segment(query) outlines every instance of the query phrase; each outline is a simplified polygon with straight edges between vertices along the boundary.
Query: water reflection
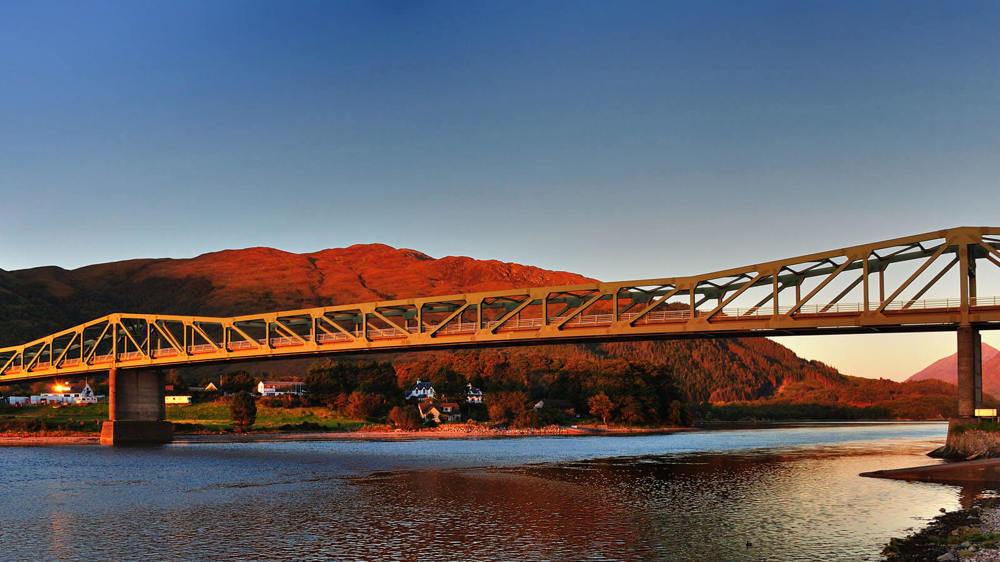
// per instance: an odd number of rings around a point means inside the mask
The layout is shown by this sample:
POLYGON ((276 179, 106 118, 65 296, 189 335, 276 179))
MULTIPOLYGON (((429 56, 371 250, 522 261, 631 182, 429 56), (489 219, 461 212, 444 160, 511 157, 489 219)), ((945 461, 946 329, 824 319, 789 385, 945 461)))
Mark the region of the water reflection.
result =
POLYGON ((152 556, 164 559, 541 559, 739 559, 754 560, 875 559, 885 540, 982 491, 930 484, 859 478, 859 472, 929 463, 923 454, 943 438, 943 426, 820 427, 627 438, 535 439, 497 441, 329 442, 182 446, 123 451, 90 447, 0 449, 0 470, 7 483, 0 506, 0 533, 7 558, 29 559, 45 552, 61 559, 136 559, 152 556))

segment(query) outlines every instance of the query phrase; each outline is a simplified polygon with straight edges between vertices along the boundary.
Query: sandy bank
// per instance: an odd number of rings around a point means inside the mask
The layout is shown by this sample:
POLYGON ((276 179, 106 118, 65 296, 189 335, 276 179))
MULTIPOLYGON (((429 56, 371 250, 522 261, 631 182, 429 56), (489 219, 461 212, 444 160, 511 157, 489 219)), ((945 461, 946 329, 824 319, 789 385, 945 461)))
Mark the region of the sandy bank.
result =
POLYGON ((100 436, 96 434, 51 435, 27 434, 0 434, 0 446, 41 446, 64 445, 98 444, 100 436))
MULTIPOLYGON (((243 434, 228 433, 214 434, 175 434, 173 443, 222 443, 288 441, 361 440, 469 439, 494 439, 545 436, 598 436, 668 434, 685 431, 695 431, 697 428, 624 428, 564 427, 554 426, 536 429, 492 429, 461 424, 414 431, 405 431, 379 428, 350 432, 254 432, 243 434)), ((31 446, 99 444, 99 434, 48 435, 28 434, 0 434, 0 446, 31 446)))
POLYGON ((973 482, 982 483, 988 483, 1000 485, 1000 458, 988 458, 979 460, 945 463, 898 469, 884 470, 862 473, 861 476, 867 477, 934 482, 946 484, 957 484, 973 482))
POLYGON ((353 440, 408 440, 431 439, 494 439, 543 436, 598 436, 668 434, 679 432, 697 430, 693 428, 621 428, 551 427, 536 429, 508 429, 504 430, 456 425, 416 431, 407 431, 387 429, 374 429, 351 432, 303 432, 297 433, 259 432, 244 434, 184 434, 175 436, 174 443, 249 442, 292 441, 353 440))

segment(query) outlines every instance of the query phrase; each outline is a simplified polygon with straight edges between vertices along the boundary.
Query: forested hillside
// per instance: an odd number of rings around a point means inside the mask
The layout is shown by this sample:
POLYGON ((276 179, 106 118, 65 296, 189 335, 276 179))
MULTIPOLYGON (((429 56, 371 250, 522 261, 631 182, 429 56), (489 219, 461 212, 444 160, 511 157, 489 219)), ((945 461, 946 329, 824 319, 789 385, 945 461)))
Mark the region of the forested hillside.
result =
MULTIPOLYGON (((763 338, 660 341, 426 352, 344 358, 288 360, 252 364, 190 368, 180 374, 188 379, 219 380, 222 374, 245 370, 251 376, 307 379, 335 371, 360 387, 371 385, 365 374, 375 360, 391 371, 395 381, 384 393, 399 392, 418 378, 437 378, 447 387, 471 382, 489 392, 523 392, 528 399, 555 398, 569 400, 585 409, 588 398, 601 391, 624 403, 630 396, 642 419, 656 420, 674 398, 692 403, 807 404, 879 408, 882 416, 944 418, 954 411, 955 387, 935 381, 900 383, 848 377, 821 363, 804 360, 779 344, 763 338)), ((297 255, 268 248, 223 251, 186 259, 145 259, 94 265, 74 270, 49 267, 0 273, 0 345, 14 345, 112 312, 223 315, 504 288, 566 284, 590 281, 581 275, 507 263, 459 257, 435 259, 419 252, 374 244, 297 255)))

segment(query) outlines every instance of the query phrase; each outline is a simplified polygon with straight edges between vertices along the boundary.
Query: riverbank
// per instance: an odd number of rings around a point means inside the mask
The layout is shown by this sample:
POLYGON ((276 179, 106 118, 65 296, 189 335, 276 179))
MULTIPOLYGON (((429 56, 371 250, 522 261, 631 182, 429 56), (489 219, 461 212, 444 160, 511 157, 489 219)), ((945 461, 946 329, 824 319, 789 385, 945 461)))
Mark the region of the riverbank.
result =
POLYGON ((974 494, 971 505, 963 509, 943 514, 935 518, 922 529, 903 538, 892 538, 882 553, 887 560, 896 561, 1000 560, 1000 498, 993 492, 974 493, 1000 487, 1000 458, 989 458, 977 460, 945 463, 907 468, 875 471, 860 474, 867 477, 927 482, 963 486, 968 494, 974 494))
POLYGON ((883 551, 885 559, 893 562, 944 561, 966 560, 971 561, 1000 561, 1000 498, 992 497, 981 497, 969 508, 943 514, 935 518, 921 530, 904 538, 892 538, 883 551))
MULTIPOLYGON (((357 431, 305 431, 299 432, 255 431, 244 433, 181 433, 174 436, 174 443, 220 443, 286 441, 359 440, 470 439, 492 439, 547 436, 613 436, 667 434, 689 431, 698 431, 698 428, 676 427, 638 428, 608 428, 588 426, 567 427, 563 426, 552 426, 534 429, 502 429, 462 424, 454 424, 412 431, 395 430, 388 427, 366 427, 357 431)), ((67 445, 98 444, 99 434, 81 433, 71 434, 65 433, 43 434, 21 433, 0 433, 0 446, 67 445)))

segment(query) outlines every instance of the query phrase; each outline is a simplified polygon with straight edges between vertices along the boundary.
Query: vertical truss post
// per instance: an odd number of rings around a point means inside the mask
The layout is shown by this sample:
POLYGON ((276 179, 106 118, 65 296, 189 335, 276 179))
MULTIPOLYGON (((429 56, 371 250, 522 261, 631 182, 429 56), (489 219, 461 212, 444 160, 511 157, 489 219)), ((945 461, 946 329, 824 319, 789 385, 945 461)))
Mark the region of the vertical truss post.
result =
POLYGON ((970 270, 969 245, 963 240, 958 249, 960 264, 960 309, 961 321, 960 326, 964 327, 969 325, 969 320, 970 270))
POLYGON ((780 267, 774 274, 772 285, 772 298, 773 302, 772 304, 773 316, 777 317, 780 314, 779 309, 779 294, 780 290, 779 287, 780 267))
POLYGON ((869 262, 871 255, 870 251, 869 253, 865 255, 862 265, 863 271, 863 309, 866 313, 870 311, 870 292, 869 283, 870 269, 869 262))

